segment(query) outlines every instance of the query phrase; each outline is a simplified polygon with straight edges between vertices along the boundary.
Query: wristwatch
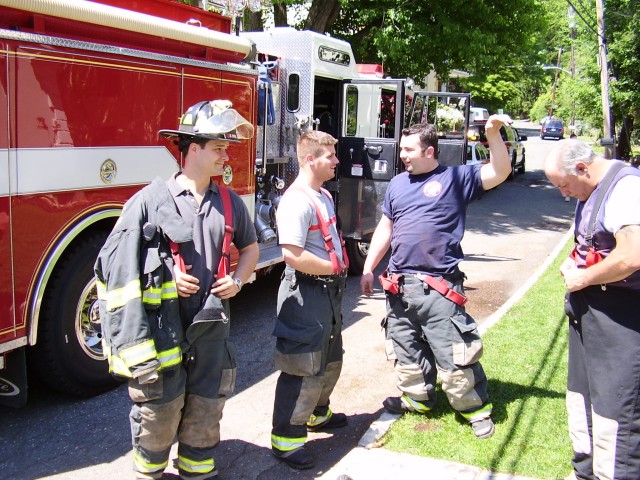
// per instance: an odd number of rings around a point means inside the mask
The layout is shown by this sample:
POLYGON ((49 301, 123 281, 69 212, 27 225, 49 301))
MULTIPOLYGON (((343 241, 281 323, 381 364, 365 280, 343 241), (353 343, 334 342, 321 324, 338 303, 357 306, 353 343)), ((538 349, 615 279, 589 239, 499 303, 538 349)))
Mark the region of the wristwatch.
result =
POLYGON ((233 280, 236 285, 238 289, 238 291, 240 291, 243 285, 243 283, 241 279, 237 277, 233 277, 233 280))

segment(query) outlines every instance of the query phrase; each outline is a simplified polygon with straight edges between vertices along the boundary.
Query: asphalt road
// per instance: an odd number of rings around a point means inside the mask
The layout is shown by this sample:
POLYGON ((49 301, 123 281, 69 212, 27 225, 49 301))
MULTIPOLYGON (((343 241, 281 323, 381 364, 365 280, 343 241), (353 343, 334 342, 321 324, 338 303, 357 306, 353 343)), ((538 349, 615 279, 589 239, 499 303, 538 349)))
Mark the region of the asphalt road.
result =
MULTIPOLYGON (((269 448, 273 394, 276 377, 273 367, 274 340, 271 335, 275 317, 275 304, 278 276, 272 275, 245 287, 232 306, 232 339, 238 347, 239 365, 236 395, 228 401, 222 422, 222 440, 216 457, 221 479, 308 479, 320 477, 353 448, 369 426, 382 412, 381 402, 386 396, 397 394, 392 366, 385 359, 382 335, 379 324, 384 314, 384 300, 380 289, 370 298, 360 297, 357 277, 352 278, 348 286, 344 307, 344 329, 345 363, 342 375, 332 398, 333 410, 348 413, 350 426, 333 434, 310 434, 308 445, 317 462, 317 468, 304 472, 295 472, 273 458, 269 448)), ((570 227, 574 204, 567 202, 549 185, 541 171, 543 154, 553 143, 533 136, 526 142, 527 172, 487 193, 470 207, 463 247, 467 256, 461 267, 467 274, 468 310, 479 321, 484 320, 512 295, 544 261, 570 227)), ((27 404, 22 410, 0 410, 0 470, 2 477, 16 480, 41 478, 118 480, 132 478, 128 413, 130 406, 126 390, 122 387, 96 398, 80 400, 63 396, 32 383, 27 404)), ((165 480, 179 478, 171 465, 164 476, 165 480)))

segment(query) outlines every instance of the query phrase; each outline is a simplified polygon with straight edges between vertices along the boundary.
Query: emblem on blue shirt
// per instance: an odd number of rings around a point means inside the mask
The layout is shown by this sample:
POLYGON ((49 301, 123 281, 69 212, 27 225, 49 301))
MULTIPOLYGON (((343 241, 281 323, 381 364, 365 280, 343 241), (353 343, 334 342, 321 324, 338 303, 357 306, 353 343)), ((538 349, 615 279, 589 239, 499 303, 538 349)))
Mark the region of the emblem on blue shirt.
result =
POLYGON ((435 197, 439 195, 442 191, 442 186, 440 182, 436 181, 430 181, 424 185, 423 190, 424 195, 428 197, 435 197))

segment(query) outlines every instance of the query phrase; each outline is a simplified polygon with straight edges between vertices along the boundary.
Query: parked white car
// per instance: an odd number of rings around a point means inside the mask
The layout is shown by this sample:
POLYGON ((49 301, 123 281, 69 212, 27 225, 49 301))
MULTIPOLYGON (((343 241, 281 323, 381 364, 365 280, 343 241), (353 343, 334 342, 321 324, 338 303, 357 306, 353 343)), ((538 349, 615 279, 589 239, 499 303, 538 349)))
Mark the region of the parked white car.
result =
POLYGON ((484 121, 488 120, 489 116, 490 116, 488 111, 486 108, 478 107, 470 107, 470 113, 469 122, 481 121, 485 120, 484 121))

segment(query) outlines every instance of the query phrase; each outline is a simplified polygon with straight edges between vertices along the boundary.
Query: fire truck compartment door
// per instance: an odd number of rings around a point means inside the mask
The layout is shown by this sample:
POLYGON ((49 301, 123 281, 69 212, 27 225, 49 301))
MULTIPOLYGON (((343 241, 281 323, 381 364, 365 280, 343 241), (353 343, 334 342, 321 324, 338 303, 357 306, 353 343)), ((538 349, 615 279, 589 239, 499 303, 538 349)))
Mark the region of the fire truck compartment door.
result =
POLYGON ((340 173, 338 203, 338 213, 341 219, 343 237, 368 241, 379 221, 381 212, 380 208, 384 199, 388 183, 398 170, 398 153, 397 142, 393 139, 365 138, 341 138, 338 148, 339 168, 340 173))
POLYGON ((343 118, 337 152, 340 161, 339 170, 339 190, 337 200, 338 213, 341 219, 342 231, 345 238, 368 242, 381 216, 381 208, 389 181, 403 168, 399 156, 399 139, 403 125, 405 85, 403 80, 385 79, 353 79, 344 81, 343 92, 343 118))
POLYGON ((340 178, 353 178, 379 180, 390 180, 397 172, 398 153, 397 142, 393 139, 365 138, 343 138, 339 142, 338 155, 340 162, 340 178))
MULTIPOLYGON (((15 155, 15 151, 9 149, 10 128, 8 114, 9 110, 7 76, 9 71, 10 55, 2 55, 0 59, 0 73, 5 78, 0 84, 0 141, 0 341, 13 339, 16 331, 15 318, 15 310, 13 306, 13 260, 11 234, 11 187, 10 176, 12 172, 10 168, 10 154, 15 155)), ((8 51, 6 43, 0 41, 0 50, 8 51)))

